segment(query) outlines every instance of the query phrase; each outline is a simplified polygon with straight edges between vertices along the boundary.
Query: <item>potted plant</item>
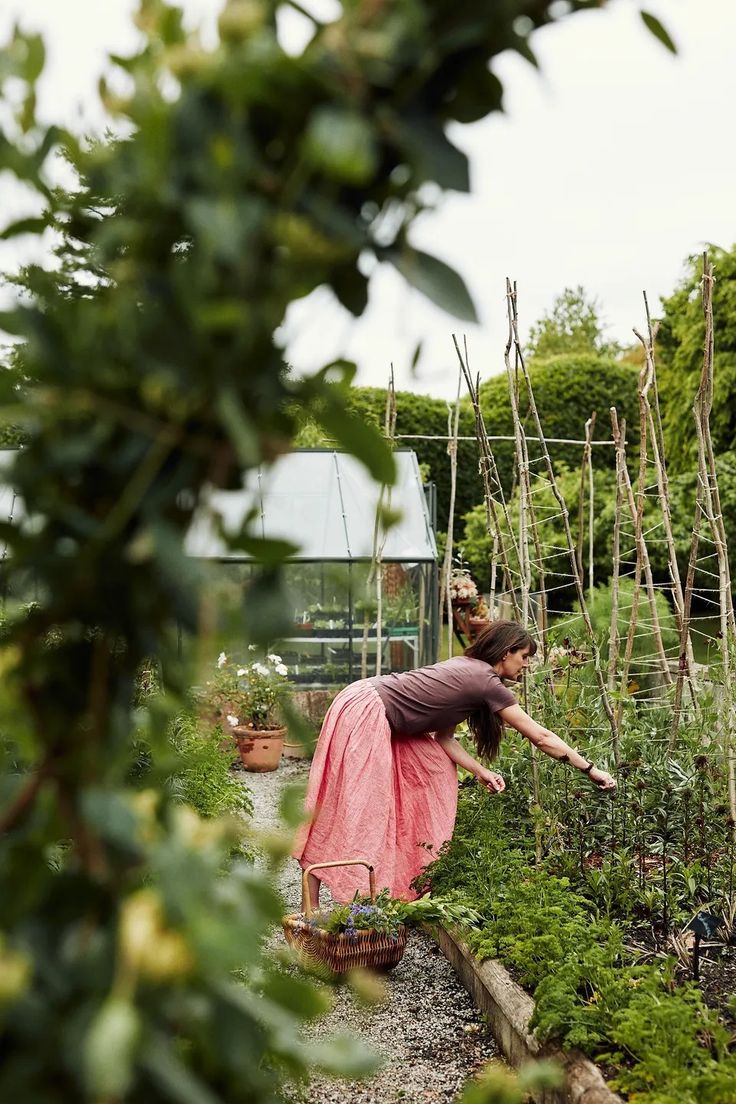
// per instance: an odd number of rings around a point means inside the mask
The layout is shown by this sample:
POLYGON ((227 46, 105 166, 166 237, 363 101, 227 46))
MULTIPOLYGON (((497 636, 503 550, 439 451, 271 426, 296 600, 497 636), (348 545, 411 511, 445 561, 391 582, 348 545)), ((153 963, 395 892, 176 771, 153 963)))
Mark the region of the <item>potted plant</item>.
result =
POLYGON ((476 584, 469 572, 464 569, 457 568, 452 571, 450 579, 450 595, 453 605, 462 606, 476 606, 478 599, 478 592, 476 584))
POLYGON ((294 635, 299 636, 312 634, 313 628, 313 620, 311 611, 304 610, 300 616, 296 616, 292 626, 292 631, 294 635))
POLYGON ((347 626, 345 620, 340 617, 322 617, 313 621, 314 631, 317 636, 341 637, 345 635, 347 626))
POLYGON ((286 729, 278 715, 278 707, 288 687, 288 669, 277 654, 269 654, 262 661, 258 660, 242 665, 232 662, 223 651, 218 658, 217 669, 213 682, 216 697, 233 711, 225 713, 225 720, 236 743, 244 769, 254 772, 274 771, 279 765, 286 729))

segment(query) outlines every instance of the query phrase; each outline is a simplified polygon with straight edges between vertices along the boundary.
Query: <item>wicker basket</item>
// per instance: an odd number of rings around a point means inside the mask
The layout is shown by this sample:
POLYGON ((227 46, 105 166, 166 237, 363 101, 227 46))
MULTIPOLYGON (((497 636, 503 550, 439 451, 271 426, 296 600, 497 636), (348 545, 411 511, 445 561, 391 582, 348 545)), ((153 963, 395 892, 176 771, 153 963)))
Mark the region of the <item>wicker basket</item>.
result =
POLYGON ((356 859, 310 865, 303 871, 303 888, 306 913, 289 915, 283 918, 283 928, 287 942, 296 949, 304 964, 310 967, 324 965, 337 974, 357 968, 368 968, 385 972, 396 966, 403 956, 407 940, 407 929, 405 925, 400 925, 397 935, 393 938, 383 933, 371 930, 358 930, 352 933, 331 933, 315 927, 308 923, 313 911, 309 894, 308 877, 315 870, 330 867, 356 865, 363 865, 368 869, 371 902, 375 903, 375 878, 373 866, 366 860, 356 859))

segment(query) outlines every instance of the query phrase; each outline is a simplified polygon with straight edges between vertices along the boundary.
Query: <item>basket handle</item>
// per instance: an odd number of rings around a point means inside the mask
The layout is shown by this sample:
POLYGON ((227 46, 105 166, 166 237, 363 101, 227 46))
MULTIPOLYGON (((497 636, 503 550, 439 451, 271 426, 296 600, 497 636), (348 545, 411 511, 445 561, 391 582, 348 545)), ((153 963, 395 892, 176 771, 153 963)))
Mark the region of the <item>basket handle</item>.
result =
POLYGON ((356 865, 363 865, 368 869, 369 877, 369 887, 371 902, 375 905, 375 875, 373 865, 363 859, 352 859, 354 860, 333 861, 311 864, 304 869, 302 878, 303 892, 303 897, 305 904, 305 915, 308 920, 311 916, 313 910, 309 891, 308 878, 309 874, 319 869, 356 865))

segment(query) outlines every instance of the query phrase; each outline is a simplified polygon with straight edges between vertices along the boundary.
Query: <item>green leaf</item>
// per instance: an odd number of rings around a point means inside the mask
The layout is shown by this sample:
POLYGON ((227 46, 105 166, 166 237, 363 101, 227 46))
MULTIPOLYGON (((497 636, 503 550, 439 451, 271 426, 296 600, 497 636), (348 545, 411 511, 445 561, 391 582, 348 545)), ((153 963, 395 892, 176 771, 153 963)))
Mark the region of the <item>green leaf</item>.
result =
POLYGON ((562 1087, 565 1082, 564 1072, 558 1063, 552 1060, 542 1059, 537 1061, 526 1063, 520 1067, 518 1074, 519 1087, 526 1093, 538 1089, 546 1088, 553 1089, 562 1087))
POLYGON ((10 223, 0 234, 0 240, 6 240, 24 234, 40 234, 45 230, 48 224, 45 218, 41 216, 24 218, 10 223))
POLYGON ((335 271, 334 277, 331 281, 332 288, 339 302, 356 317, 360 316, 365 311, 368 301, 368 278, 359 271, 355 264, 351 263, 335 271))
POLYGON ((458 122, 471 123, 484 117, 490 112, 502 109, 503 97, 503 86, 497 77, 488 67, 484 60, 480 59, 477 63, 469 65, 463 72, 459 80, 455 94, 447 107, 458 122))
POLYGON ((90 787, 82 794, 82 808, 86 822, 95 828, 101 837, 129 850, 136 850, 137 818, 129 803, 118 793, 99 787, 90 787))
POLYGON ((216 397, 215 405, 222 423, 226 430, 240 462, 247 468, 256 467, 260 460, 260 451, 257 433, 251 420, 248 416, 237 393, 231 387, 223 387, 216 397))
POLYGON ((393 264, 409 283, 423 293, 433 302, 449 313, 463 320, 474 322, 478 321, 474 305, 462 277, 444 262, 435 257, 406 245, 400 250, 388 250, 383 256, 393 264))
POLYGON ((329 995, 310 982, 295 976, 287 976, 282 973, 272 973, 267 978, 262 988, 263 996, 293 1013, 301 1020, 315 1019, 330 1010, 332 1003, 329 995))
POLYGON ((278 565, 293 556, 299 549, 299 545, 285 540, 253 536, 242 531, 234 535, 229 535, 222 530, 222 535, 231 549, 245 552, 260 563, 269 566, 278 565))
POLYGON ((440 187, 467 193, 470 189, 468 157, 450 141, 439 123, 429 119, 410 117, 399 121, 395 129, 399 143, 403 146, 416 166, 417 171, 422 180, 430 180, 436 182, 440 187))
POLYGON ((367 183, 376 171, 378 159, 372 127, 366 119, 357 113, 331 107, 324 107, 317 110, 311 118, 305 137, 305 153, 313 165, 322 169, 332 177, 350 184, 358 185, 367 183))
POLYGON ((404 513, 399 509, 390 507, 386 504, 380 504, 377 510, 377 515, 382 531, 387 532, 401 521, 404 513))
MULTIPOLYGON (((297 782, 285 786, 279 798, 279 812, 280 818, 289 828, 293 828, 300 824, 305 818, 304 802, 306 791, 305 783, 297 782)), ((290 730, 290 739, 294 738, 290 730)))
POLYGON ((395 461, 387 444, 377 429, 364 421, 340 403, 330 401, 316 414, 316 418, 328 433, 349 452, 356 456, 365 465, 377 481, 393 485, 396 477, 395 461))
POLYGON ((139 1015, 131 1003, 120 998, 111 997, 102 1006, 93 1021, 84 1043, 83 1058, 85 1077, 91 1095, 95 1097, 123 1097, 131 1085, 133 1056, 140 1033, 139 1015))
POLYGON ((28 312, 20 308, 4 311, 0 311, 0 332, 4 331, 9 334, 18 335, 24 335, 27 331, 29 320, 28 312))
POLYGON ((521 1104, 525 1096, 518 1084, 515 1072, 502 1066, 496 1066, 491 1064, 485 1069, 477 1080, 473 1079, 467 1084, 460 1100, 460 1104, 521 1104))
POLYGON ((539 69, 539 63, 536 56, 533 51, 527 37, 524 34, 516 36, 514 46, 518 53, 534 67, 539 69))
POLYGON ((29 83, 33 84, 42 73, 45 61, 45 47, 41 35, 25 35, 26 55, 23 70, 23 74, 25 78, 29 83))
POLYGON ((672 38, 659 19, 652 14, 644 10, 640 10, 640 15, 646 27, 665 47, 669 51, 673 54, 677 55, 677 48, 672 38))
POLYGON ((143 1062, 154 1080, 163 1091, 165 1097, 183 1104, 222 1104, 222 1098, 212 1093, 207 1086, 186 1067, 175 1054, 167 1042, 159 1038, 155 1038, 149 1042, 143 1057, 143 1062))
POLYGON ((291 605, 290 598, 285 589, 282 573, 273 567, 268 567, 252 578, 245 593, 244 604, 244 617, 249 639, 257 643, 267 643, 287 634, 291 621, 288 611, 291 605))
MULTIPOLYGON (((337 385, 346 389, 351 387, 357 374, 357 363, 342 358, 338 358, 325 365, 317 374, 314 378, 324 381, 338 373, 340 377, 337 385)), ((329 385, 334 386, 333 382, 329 385)))
POLYGON ((357 1078, 365 1077, 375 1072, 381 1066, 381 1060, 377 1054, 358 1040, 346 1035, 339 1035, 323 1042, 313 1042, 305 1045, 305 1054, 309 1063, 326 1072, 339 1076, 357 1078))
MULTIPOLYGON (((295 707, 291 699, 286 698, 281 704, 289 734, 289 742, 294 743, 300 743, 308 750, 313 750, 317 736, 314 726, 300 709, 295 707)), ((302 806, 298 814, 299 820, 294 821, 294 825, 303 818, 303 800, 304 796, 302 793, 301 798, 302 806)), ((288 786, 284 792, 287 796, 291 793, 292 787, 288 786)), ((281 814, 290 823, 285 812, 281 814)))

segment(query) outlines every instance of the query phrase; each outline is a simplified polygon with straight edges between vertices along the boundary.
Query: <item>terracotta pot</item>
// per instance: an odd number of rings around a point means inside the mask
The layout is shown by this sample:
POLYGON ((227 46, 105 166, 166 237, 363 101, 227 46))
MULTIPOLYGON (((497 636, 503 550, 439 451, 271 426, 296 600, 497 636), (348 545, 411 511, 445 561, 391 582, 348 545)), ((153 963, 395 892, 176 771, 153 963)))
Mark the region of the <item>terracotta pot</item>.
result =
POLYGON ((282 752, 286 727, 258 730, 243 725, 232 727, 232 735, 236 742, 243 767, 248 771, 260 773, 274 771, 278 768, 282 752))

